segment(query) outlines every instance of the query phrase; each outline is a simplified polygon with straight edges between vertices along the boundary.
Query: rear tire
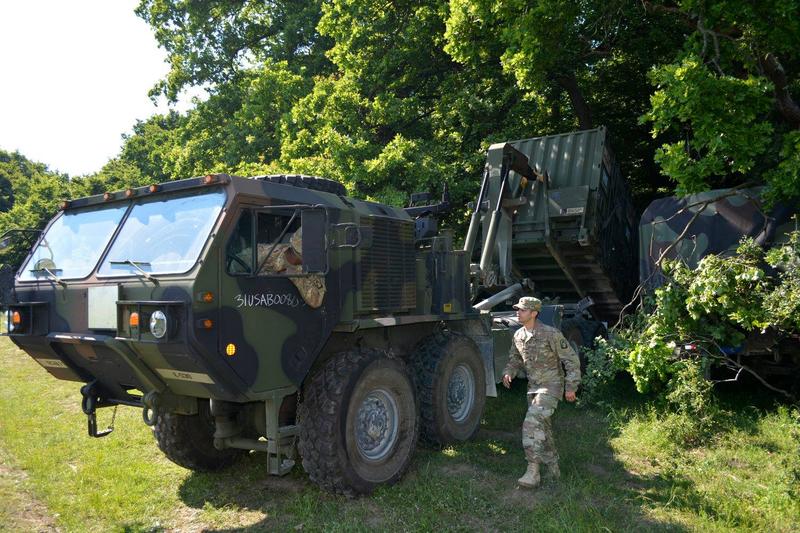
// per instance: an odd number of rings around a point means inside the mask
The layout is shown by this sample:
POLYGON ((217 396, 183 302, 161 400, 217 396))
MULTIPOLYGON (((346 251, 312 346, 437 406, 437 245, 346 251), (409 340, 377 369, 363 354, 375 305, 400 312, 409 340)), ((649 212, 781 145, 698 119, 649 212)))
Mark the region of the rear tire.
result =
POLYGON ((370 350, 341 353, 326 361, 310 378, 304 390, 304 398, 298 412, 300 431, 299 450, 303 460, 303 465, 311 480, 327 491, 351 496, 371 493, 378 485, 391 484, 399 480, 409 465, 416 446, 419 429, 416 400, 412 382, 402 361, 388 357, 382 352, 370 350))
POLYGON ((160 414, 153 429, 153 433, 159 448, 171 461, 187 469, 198 471, 216 471, 230 466, 246 455, 248 451, 237 449, 217 450, 213 444, 215 427, 214 420, 211 415, 208 401, 199 401, 198 406, 198 415, 183 415, 171 413, 160 414))
POLYGON ((486 393, 485 370, 478 348, 468 337, 450 332, 436 334, 422 341, 415 350, 414 359, 415 380, 420 403, 420 438, 427 444, 439 447, 468 440, 478 431, 485 404, 486 393))

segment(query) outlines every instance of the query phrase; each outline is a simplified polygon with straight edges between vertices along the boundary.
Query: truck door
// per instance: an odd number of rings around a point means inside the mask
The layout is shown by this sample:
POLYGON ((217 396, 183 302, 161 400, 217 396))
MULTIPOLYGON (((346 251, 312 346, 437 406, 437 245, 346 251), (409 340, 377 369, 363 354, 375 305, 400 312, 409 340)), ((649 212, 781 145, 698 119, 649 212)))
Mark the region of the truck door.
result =
POLYGON ((221 279, 221 300, 220 351, 233 369, 248 386, 251 393, 258 393, 293 384, 299 385, 330 333, 331 328, 329 307, 336 305, 328 292, 327 214, 324 208, 303 205, 266 207, 244 206, 239 209, 235 226, 226 243, 221 279))

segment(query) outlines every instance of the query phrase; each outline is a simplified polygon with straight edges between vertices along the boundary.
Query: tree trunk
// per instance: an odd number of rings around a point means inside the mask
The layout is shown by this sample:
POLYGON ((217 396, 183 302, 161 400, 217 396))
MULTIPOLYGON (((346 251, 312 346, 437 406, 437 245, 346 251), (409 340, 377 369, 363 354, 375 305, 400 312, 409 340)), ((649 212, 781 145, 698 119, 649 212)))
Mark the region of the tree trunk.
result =
POLYGON ((800 128, 800 107, 793 99, 789 91, 789 86, 786 74, 781 64, 773 54, 769 53, 760 58, 760 63, 767 77, 774 84, 774 94, 776 101, 776 105, 782 117, 795 129, 800 128))
POLYGON ((555 80, 567 93, 571 102, 576 116, 578 120, 580 129, 588 129, 592 128, 591 112, 584 98, 574 73, 567 74, 556 76, 555 80))

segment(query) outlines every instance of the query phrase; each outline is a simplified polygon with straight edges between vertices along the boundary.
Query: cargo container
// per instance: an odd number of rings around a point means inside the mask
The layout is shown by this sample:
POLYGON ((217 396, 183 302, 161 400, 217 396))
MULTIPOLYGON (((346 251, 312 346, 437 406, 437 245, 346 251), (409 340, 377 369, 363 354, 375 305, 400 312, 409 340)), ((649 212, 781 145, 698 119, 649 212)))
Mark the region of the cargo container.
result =
POLYGON ((497 271, 488 275, 488 284, 509 285, 514 279, 528 278, 535 284, 534 291, 540 297, 554 299, 563 304, 573 304, 589 296, 594 303, 588 310, 599 320, 615 322, 636 285, 637 275, 636 219, 627 184, 622 177, 610 146, 607 128, 601 127, 595 129, 519 140, 493 145, 488 153, 484 188, 480 208, 487 212, 499 211, 496 234, 492 240, 487 216, 482 217, 482 250, 490 242, 492 260, 481 260, 484 271, 490 263, 496 263, 497 271), (509 166, 506 183, 502 178, 504 165, 509 166), (526 177, 525 165, 532 169, 532 175, 526 177), (509 159, 514 150, 518 152, 515 162, 509 159), (518 154, 524 155, 528 161, 522 161, 518 154))

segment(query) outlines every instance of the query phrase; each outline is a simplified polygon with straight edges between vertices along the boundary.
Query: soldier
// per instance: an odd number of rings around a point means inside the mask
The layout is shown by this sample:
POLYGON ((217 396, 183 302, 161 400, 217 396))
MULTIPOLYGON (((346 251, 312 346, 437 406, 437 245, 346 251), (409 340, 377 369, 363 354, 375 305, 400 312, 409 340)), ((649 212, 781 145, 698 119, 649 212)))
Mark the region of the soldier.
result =
MULTIPOLYGON (((297 276, 302 273, 302 228, 300 228, 291 236, 289 244, 276 244, 260 272, 265 272, 291 275, 290 280, 297 288, 300 294, 308 305, 313 308, 319 308, 323 302, 326 291, 324 279, 321 274, 313 274, 302 276, 297 276)), ((259 262, 262 262, 271 247, 270 245, 259 243, 259 262)))
POLYGON ((580 360, 560 331, 536 320, 543 303, 538 298, 522 297, 516 305, 518 321, 523 325, 514 333, 507 366, 503 372, 503 384, 509 389, 512 380, 523 367, 527 374, 529 407, 522 428, 522 443, 528 463, 527 471, 518 481, 519 487, 530 488, 538 486, 540 482, 540 464, 545 464, 552 479, 560 477, 557 452, 552 437, 551 417, 563 395, 568 402, 575 402, 577 388, 580 382, 580 360), (566 380, 561 364, 566 368, 566 380))

